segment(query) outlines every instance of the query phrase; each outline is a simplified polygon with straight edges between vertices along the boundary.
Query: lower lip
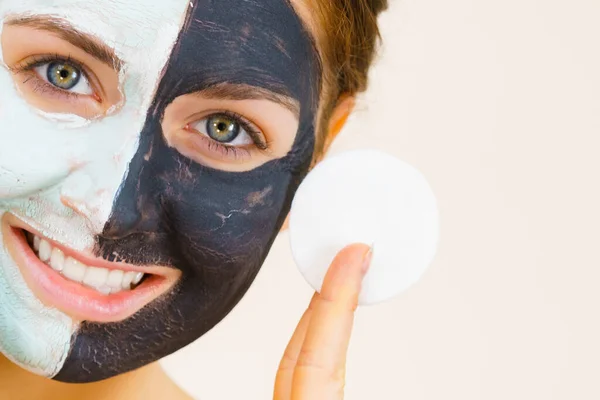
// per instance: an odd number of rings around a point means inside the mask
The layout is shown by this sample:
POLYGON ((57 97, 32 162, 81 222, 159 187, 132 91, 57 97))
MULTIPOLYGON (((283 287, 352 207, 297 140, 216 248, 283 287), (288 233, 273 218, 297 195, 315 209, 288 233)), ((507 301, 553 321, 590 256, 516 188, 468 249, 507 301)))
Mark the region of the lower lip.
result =
POLYGON ((103 323, 121 321, 131 316, 160 295, 168 290, 170 283, 163 277, 156 275, 150 275, 135 289, 108 295, 102 294, 92 289, 68 280, 40 260, 29 245, 22 230, 3 224, 2 231, 5 246, 17 264, 27 284, 34 294, 47 306, 56 308, 76 320, 83 321, 90 321, 103 323))

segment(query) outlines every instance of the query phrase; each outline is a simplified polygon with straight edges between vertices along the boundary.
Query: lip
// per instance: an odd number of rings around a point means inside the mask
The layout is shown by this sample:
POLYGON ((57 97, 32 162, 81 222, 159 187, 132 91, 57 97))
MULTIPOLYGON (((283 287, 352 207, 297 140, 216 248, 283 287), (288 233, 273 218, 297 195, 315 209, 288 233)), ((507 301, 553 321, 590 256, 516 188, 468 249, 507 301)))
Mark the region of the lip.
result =
POLYGON ((8 213, 2 217, 1 228, 4 245, 15 262, 29 288, 45 305, 58 309, 75 320, 105 323, 121 321, 131 316, 151 302, 169 291, 179 279, 181 272, 172 268, 154 266, 138 266, 117 262, 111 262, 86 255, 65 247, 49 239, 15 216, 8 213), (68 280, 39 259, 27 242, 23 229, 49 242, 54 247, 61 249, 65 254, 88 266, 98 267, 111 270, 116 269, 127 272, 131 271, 149 274, 135 289, 107 295, 102 294, 81 284, 68 280))

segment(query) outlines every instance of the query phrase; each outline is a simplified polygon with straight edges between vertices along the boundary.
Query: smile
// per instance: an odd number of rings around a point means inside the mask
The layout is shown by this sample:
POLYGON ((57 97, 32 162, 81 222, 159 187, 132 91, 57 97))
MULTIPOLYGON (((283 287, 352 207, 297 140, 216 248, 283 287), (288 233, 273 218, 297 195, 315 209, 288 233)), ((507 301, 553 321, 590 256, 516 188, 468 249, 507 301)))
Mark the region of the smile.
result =
POLYGON ((145 306, 170 290, 179 279, 181 272, 172 268, 153 266, 136 266, 118 262, 111 262, 82 254, 53 242, 19 219, 9 214, 5 214, 1 227, 5 246, 14 260, 31 291, 47 306, 56 308, 76 320, 98 322, 116 322, 128 318, 145 306))
POLYGON ((127 272, 119 269, 111 269, 88 266, 71 257, 65 255, 63 251, 57 247, 53 248, 50 242, 27 231, 26 235, 28 242, 40 260, 45 263, 64 277, 73 282, 81 283, 105 295, 113 293, 118 293, 124 290, 133 290, 148 274, 132 271, 127 272))

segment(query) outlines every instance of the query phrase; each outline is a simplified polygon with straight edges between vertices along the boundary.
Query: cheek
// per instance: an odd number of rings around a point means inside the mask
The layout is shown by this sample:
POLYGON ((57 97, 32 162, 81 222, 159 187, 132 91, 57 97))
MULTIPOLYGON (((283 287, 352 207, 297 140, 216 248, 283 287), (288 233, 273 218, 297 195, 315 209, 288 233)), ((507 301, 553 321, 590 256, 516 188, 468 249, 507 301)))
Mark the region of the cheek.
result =
MULTIPOLYGON (((31 197, 39 192, 58 186, 61 194, 78 202, 111 202, 125 172, 127 164, 136 150, 137 138, 142 122, 126 112, 98 123, 81 122, 78 117, 70 115, 49 115, 38 112, 23 101, 15 91, 10 79, 4 71, 0 71, 0 104, 5 105, 0 113, 0 192, 0 202, 17 198, 31 197)), ((101 206, 105 209, 111 205, 95 204, 93 208, 101 206)))
MULTIPOLYGON (((0 69, 0 131, 0 209, 11 210, 23 214, 34 208, 44 211, 31 217, 47 226, 56 227, 74 224, 78 226, 86 225, 92 233, 100 232, 109 216, 118 189, 122 182, 129 163, 137 149, 139 134, 144 120, 133 107, 123 107, 118 114, 93 123, 81 122, 76 116, 43 114, 31 107, 19 96, 7 71, 0 69), (72 215, 73 210, 77 216, 72 215)), ((57 232, 47 232, 56 240, 66 240, 56 228, 57 232)))
POLYGON ((46 14, 61 17, 112 46, 121 57, 126 56, 129 69, 122 76, 122 91, 128 107, 116 109, 116 115, 94 123, 71 114, 44 114, 26 103, 15 87, 12 75, 3 65, 3 51, 0 47, 0 203, 6 199, 23 198, 45 189, 63 184, 75 171, 84 171, 87 177, 77 177, 78 181, 89 181, 101 191, 116 192, 134 148, 160 73, 175 41, 186 9, 189 5, 189 1, 181 0, 153 4, 151 8, 144 0, 120 1, 108 1, 95 5, 90 2, 74 0, 59 0, 50 2, 43 0, 0 0, 0 39, 6 17, 22 14, 46 14), (112 18, 97 18, 102 14, 112 18))
POLYGON ((224 265, 235 265, 239 268, 252 267, 261 263, 264 253, 268 248, 270 241, 278 231, 281 216, 287 206, 286 197, 290 184, 289 176, 271 171, 263 176, 250 177, 240 173, 237 184, 225 184, 220 180, 207 177, 198 181, 197 185, 183 188, 172 187, 171 191, 174 195, 169 202, 173 206, 172 222, 181 243, 184 243, 185 258, 192 267, 221 269, 224 265), (203 260, 202 265, 196 265, 195 261, 200 255, 203 260))
POLYGON ((45 121, 28 107, 15 90, 12 79, 8 71, 1 69, 0 76, 0 140, 0 199, 27 195, 48 185, 55 183, 67 174, 69 170, 69 153, 64 138, 58 134, 55 124, 45 121))
MULTIPOLYGON (((127 163, 135 151, 136 141, 144 120, 139 114, 139 110, 132 107, 120 109, 118 115, 105 118, 98 122, 91 122, 71 114, 46 114, 32 107, 19 95, 10 72, 0 67, 0 201, 4 200, 29 196, 39 191, 65 183, 71 175, 87 174, 86 180, 98 189, 114 191, 121 181, 127 163)), ((82 181, 80 175, 77 180, 82 181)))

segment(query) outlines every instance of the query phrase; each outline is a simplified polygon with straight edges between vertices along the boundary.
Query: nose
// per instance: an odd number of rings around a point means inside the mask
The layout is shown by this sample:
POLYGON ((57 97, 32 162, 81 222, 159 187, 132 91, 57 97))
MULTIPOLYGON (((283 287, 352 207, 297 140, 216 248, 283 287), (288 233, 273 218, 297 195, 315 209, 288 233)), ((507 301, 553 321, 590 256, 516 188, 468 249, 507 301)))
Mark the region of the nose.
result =
POLYGON ((86 223, 91 230, 106 239, 119 239, 134 234, 153 232, 157 230, 160 217, 160 201, 155 194, 144 183, 137 174, 132 174, 125 177, 121 183, 113 186, 106 184, 102 185, 90 175, 81 170, 72 174, 62 186, 60 193, 60 200, 63 205, 85 219, 86 223))
POLYGON ((118 240, 133 235, 146 235, 157 232, 162 225, 163 217, 166 211, 161 197, 162 187, 161 180, 156 176, 156 169, 149 167, 144 153, 140 152, 134 156, 123 179, 119 188, 111 202, 111 207, 106 216, 102 231, 98 232, 103 239, 118 240))
POLYGON ((61 186, 60 193, 60 200, 63 205, 71 210, 84 219, 91 231, 97 233, 101 232, 111 212, 113 201, 113 197, 114 189, 107 184, 103 184, 96 178, 88 173, 84 170, 77 170, 68 177, 61 186))
POLYGON ((159 208, 151 193, 147 193, 139 188, 140 182, 134 185, 130 183, 126 180, 114 204, 112 212, 105 225, 101 235, 103 239, 116 240, 135 234, 146 234, 158 231, 161 217, 159 208))

